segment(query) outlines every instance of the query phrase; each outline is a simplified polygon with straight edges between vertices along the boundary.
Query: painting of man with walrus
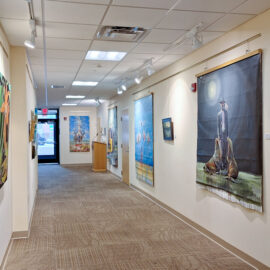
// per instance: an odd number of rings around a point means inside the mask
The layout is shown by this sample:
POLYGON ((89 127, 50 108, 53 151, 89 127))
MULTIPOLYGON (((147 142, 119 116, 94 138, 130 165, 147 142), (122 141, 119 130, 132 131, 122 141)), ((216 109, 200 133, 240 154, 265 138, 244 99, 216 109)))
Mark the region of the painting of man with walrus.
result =
POLYGON ((262 83, 261 60, 261 50, 247 54, 247 55, 205 72, 198 74, 198 131, 197 154, 197 173, 196 180, 198 184, 206 189, 215 193, 223 198, 240 204, 245 207, 262 212, 262 98, 262 83))

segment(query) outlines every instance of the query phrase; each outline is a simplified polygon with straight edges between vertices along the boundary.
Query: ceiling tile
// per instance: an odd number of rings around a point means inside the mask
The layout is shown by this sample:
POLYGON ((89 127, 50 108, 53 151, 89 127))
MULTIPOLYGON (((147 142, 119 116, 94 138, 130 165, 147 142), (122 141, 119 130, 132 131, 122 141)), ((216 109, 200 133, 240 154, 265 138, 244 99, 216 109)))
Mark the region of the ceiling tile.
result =
POLYGON ((46 21, 57 22, 79 23, 84 24, 99 24, 103 16, 107 6, 99 5, 92 5, 86 4, 72 3, 53 1, 46 1, 45 7, 46 21))
MULTIPOLYGON (((79 50, 86 51, 88 48, 90 44, 90 40, 80 40, 72 39, 54 38, 46 38, 46 45, 47 49, 51 49, 70 50, 79 50)), ((43 39, 41 38, 36 38, 36 47, 39 48, 43 48, 43 39)))
POLYGON ((135 53, 131 53, 126 56, 125 60, 134 61, 143 61, 143 62, 150 59, 154 59, 152 60, 155 61, 161 57, 161 55, 159 54, 145 54, 135 53))
POLYGON ((203 33, 202 31, 203 40, 203 44, 205 44, 223 35, 226 32, 210 32, 204 31, 203 33))
POLYGON ((29 19, 29 15, 28 6, 26 1, 18 0, 1 0, 0 3, 0 17, 6 18, 25 19, 29 19))
POLYGON ((129 27, 135 26, 148 28, 152 28, 165 14, 166 10, 153 9, 135 8, 121 7, 111 6, 104 20, 103 25, 126 26, 131 26, 129 27))
POLYGON ((237 26, 252 18, 254 16, 252 15, 234 14, 228 14, 216 22, 208 28, 206 29, 209 31, 228 31, 237 26))
POLYGON ((31 33, 29 22, 28 20, 16 20, 4 19, 0 19, 0 21, 6 33, 7 33, 8 39, 11 45, 16 46, 23 46, 23 44, 26 39, 30 39, 31 33))
POLYGON ((134 53, 138 53, 155 54, 165 54, 164 50, 168 45, 169 44, 157 43, 141 43, 131 52, 134 53))
POLYGON ((233 9, 233 13, 239 13, 254 14, 258 14, 270 8, 270 1, 268 0, 249 0, 234 10, 233 9))
POLYGON ((163 43, 170 43, 174 41, 184 34, 187 31, 181 30, 177 30, 153 29, 146 37, 143 41, 144 42, 163 43))
POLYGON ((176 9, 187 10, 199 11, 218 12, 228 12, 240 5, 242 3, 246 1, 247 0, 225 0, 227 1, 221 0, 182 0, 176 7, 176 9))
MULTIPOLYGON (((47 59, 51 58, 62 59, 79 59, 81 60, 85 58, 86 52, 84 51, 78 51, 72 50, 74 51, 68 50, 47 50, 47 59)), ((37 48, 34 50, 29 50, 29 53, 30 57, 43 57, 43 49, 37 49, 37 48)))
POLYGON ((177 11, 173 10, 157 27, 158 28, 175 29, 182 29, 189 30, 196 25, 201 22, 203 22, 203 27, 205 27, 210 24, 217 20, 219 18, 223 16, 223 14, 219 13, 198 12, 190 11, 177 11))
POLYGON ((147 8, 145 7, 152 8, 160 8, 169 9, 175 4, 176 0, 165 0, 167 1, 161 0, 146 0, 148 1, 142 0, 135 0, 137 1, 131 0, 113 0, 113 5, 128 6, 138 7, 142 7, 147 8))
POLYGON ((128 42, 124 42, 106 41, 94 40, 91 46, 91 50, 108 51, 129 52, 127 51, 130 51, 136 44, 137 43, 128 42))
MULTIPOLYGON (((74 24, 60 23, 56 23, 46 22, 46 36, 49 37, 63 38, 76 39, 93 39, 95 35, 96 29, 97 31, 97 26, 92 25, 74 24)), ((38 25, 37 30, 37 34, 40 38, 42 35, 42 27, 38 25)))
POLYGON ((105 3, 105 5, 109 4, 110 0, 57 0, 60 1, 67 2, 80 3, 95 4, 100 4, 104 5, 105 3))

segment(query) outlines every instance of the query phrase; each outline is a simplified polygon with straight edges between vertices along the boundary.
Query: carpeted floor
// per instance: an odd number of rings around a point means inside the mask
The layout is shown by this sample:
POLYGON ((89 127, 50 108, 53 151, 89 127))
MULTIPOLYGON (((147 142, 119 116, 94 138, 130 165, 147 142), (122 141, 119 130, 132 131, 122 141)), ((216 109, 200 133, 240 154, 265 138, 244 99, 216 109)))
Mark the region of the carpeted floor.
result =
POLYGON ((120 270, 173 269, 190 270, 194 269, 203 270, 207 269, 226 270, 244 270, 253 269, 231 254, 159 207, 149 200, 119 181, 110 174, 96 174, 91 172, 90 168, 81 166, 65 168, 55 165, 40 165, 39 170, 39 189, 32 224, 30 239, 14 240, 6 265, 6 270, 102 270, 113 269, 120 270))

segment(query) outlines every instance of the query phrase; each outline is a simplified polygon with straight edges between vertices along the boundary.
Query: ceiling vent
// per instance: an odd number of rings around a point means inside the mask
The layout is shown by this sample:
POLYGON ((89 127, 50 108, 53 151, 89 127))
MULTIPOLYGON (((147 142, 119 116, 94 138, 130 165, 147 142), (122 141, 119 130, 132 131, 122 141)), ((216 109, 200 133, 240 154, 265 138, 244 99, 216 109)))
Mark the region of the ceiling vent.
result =
POLYGON ((114 26, 105 26, 101 27, 97 34, 97 38, 102 40, 111 41, 121 41, 132 42, 136 42, 143 37, 143 36, 147 31, 146 29, 138 27, 134 27, 114 26))

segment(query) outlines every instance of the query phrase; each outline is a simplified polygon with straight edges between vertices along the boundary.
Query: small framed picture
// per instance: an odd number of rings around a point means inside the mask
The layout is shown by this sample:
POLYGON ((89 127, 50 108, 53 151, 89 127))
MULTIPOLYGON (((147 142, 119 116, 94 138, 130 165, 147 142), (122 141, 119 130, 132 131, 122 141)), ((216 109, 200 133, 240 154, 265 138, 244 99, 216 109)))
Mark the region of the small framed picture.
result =
POLYGON ((163 133, 164 140, 168 140, 170 141, 174 140, 173 127, 173 123, 171 118, 164 118, 166 119, 162 119, 163 133))

